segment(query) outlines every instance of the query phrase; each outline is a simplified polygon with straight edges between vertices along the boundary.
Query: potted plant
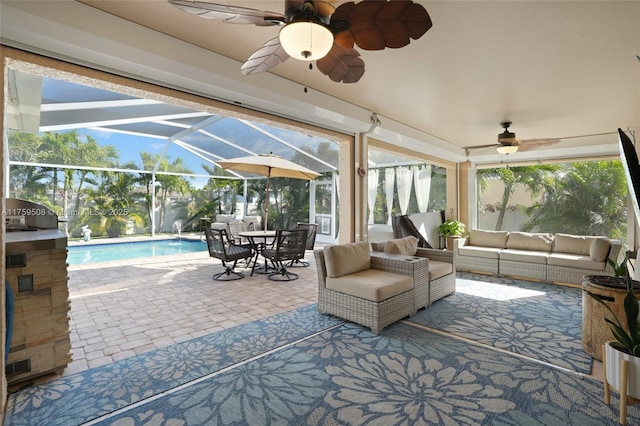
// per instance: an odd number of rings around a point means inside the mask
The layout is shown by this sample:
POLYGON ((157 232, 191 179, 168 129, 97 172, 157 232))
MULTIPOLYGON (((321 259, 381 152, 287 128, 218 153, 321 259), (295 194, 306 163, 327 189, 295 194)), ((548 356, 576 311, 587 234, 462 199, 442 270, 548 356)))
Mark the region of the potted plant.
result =
POLYGON ((462 222, 452 219, 447 219, 438 227, 439 235, 446 238, 446 248, 452 251, 453 247, 453 238, 460 237, 464 234, 466 226, 462 222))
POLYGON ((603 356, 605 389, 605 402, 609 404, 609 385, 620 393, 621 407, 620 422, 625 425, 627 396, 640 399, 640 302, 636 296, 634 289, 640 289, 640 283, 632 280, 626 267, 627 259, 625 255, 625 267, 621 270, 624 275, 626 286, 626 294, 623 301, 624 311, 624 318, 619 318, 601 296, 588 291, 584 290, 599 303, 604 306, 605 310, 610 314, 610 318, 604 318, 615 340, 606 342, 603 356))

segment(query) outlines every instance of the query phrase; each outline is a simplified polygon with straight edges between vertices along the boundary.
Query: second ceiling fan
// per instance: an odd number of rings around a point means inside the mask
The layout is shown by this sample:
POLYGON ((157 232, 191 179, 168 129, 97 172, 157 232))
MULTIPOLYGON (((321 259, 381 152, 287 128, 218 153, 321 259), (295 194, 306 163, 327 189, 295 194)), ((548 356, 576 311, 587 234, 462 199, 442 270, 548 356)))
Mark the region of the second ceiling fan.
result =
POLYGON ((316 60, 317 68, 335 82, 355 83, 363 76, 365 69, 364 62, 354 46, 367 50, 381 50, 387 48, 400 48, 419 38, 432 27, 431 19, 423 6, 410 0, 364 0, 358 3, 346 2, 334 8, 333 1, 307 0, 284 0, 284 13, 272 12, 232 5, 188 0, 167 0, 172 4, 184 11, 201 17, 236 24, 252 24, 258 26, 282 26, 278 37, 272 38, 250 56, 240 69, 246 75, 267 71, 290 57, 307 61, 316 60))
POLYGON ((510 121, 504 121, 499 124, 505 130, 497 135, 497 144, 484 145, 478 146, 472 146, 465 148, 468 150, 491 148, 495 148, 499 154, 512 154, 518 151, 527 151, 541 146, 559 142, 559 139, 552 139, 548 138, 544 139, 534 139, 520 140, 516 138, 516 134, 510 131, 509 128, 513 122, 510 121))

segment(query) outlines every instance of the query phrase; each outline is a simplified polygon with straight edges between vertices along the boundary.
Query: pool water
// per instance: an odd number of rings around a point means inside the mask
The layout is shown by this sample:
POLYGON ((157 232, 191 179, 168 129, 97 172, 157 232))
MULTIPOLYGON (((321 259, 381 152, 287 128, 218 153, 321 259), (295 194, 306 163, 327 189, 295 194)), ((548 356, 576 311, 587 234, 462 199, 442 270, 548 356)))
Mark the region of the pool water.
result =
POLYGON ((172 239, 170 240, 161 240, 108 244, 92 244, 73 246, 68 246, 68 252, 67 261, 70 265, 74 265, 118 260, 179 254, 203 251, 207 250, 206 242, 191 240, 180 240, 172 239))

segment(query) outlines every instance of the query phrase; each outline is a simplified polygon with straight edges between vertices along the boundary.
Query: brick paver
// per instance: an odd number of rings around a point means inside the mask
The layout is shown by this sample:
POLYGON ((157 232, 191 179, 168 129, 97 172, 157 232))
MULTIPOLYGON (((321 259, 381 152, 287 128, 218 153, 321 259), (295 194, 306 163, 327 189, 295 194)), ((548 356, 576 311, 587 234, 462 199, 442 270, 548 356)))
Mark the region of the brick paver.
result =
POLYGON ((269 281, 266 276, 257 274, 249 278, 249 270, 237 269, 247 273, 244 279, 226 282, 212 280, 211 276, 222 269, 221 262, 208 256, 207 251, 185 254, 121 261, 69 266, 69 283, 71 306, 70 321, 73 361, 63 372, 64 376, 231 327, 317 302, 317 277, 312 252, 307 252, 306 260, 310 261, 310 267, 293 268, 301 276, 298 280, 287 282, 269 281))

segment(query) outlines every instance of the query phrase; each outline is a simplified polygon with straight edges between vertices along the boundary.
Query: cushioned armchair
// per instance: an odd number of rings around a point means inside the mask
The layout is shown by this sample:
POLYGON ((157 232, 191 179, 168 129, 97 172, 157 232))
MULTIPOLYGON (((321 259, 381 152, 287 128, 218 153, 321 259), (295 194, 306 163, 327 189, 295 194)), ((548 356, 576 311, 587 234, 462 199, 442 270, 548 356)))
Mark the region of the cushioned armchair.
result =
POLYGON ((291 230, 277 230, 273 248, 266 248, 262 250, 262 255, 271 261, 275 267, 276 271, 268 275, 268 279, 279 281, 289 281, 297 279, 298 275, 287 270, 285 263, 286 261, 294 262, 304 255, 304 250, 307 238, 307 229, 293 229, 291 230))
POLYGON ((383 328, 403 318, 414 314, 414 262, 401 259, 382 259, 371 256, 371 248, 368 242, 329 246, 314 251, 317 266, 318 280, 318 312, 325 314, 330 314, 369 327, 374 333, 379 334, 383 328))
POLYGON ((245 274, 235 271, 235 267, 238 261, 242 259, 248 262, 253 256, 253 249, 247 246, 236 245, 228 236, 226 230, 222 229, 204 229, 207 245, 210 257, 220 259, 224 268, 224 271, 214 274, 212 278, 219 281, 228 281, 243 278, 245 274), (231 266, 228 264, 232 262, 231 266))
POLYGON ((384 242, 372 243, 372 256, 381 258, 400 259, 409 257, 422 259, 423 267, 427 269, 426 277, 414 284, 415 311, 429 306, 438 300, 455 293, 456 287, 455 281, 456 277, 456 268, 452 251, 416 247, 418 243, 416 238, 410 236, 404 238, 391 240, 384 242))

